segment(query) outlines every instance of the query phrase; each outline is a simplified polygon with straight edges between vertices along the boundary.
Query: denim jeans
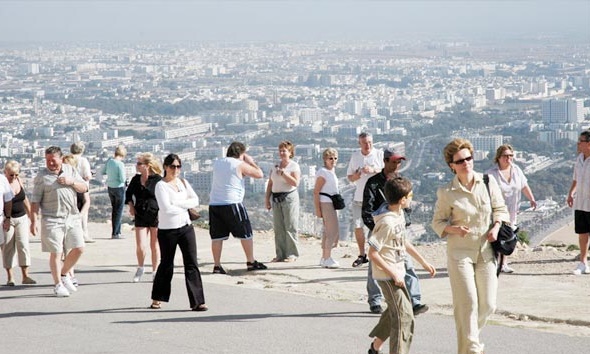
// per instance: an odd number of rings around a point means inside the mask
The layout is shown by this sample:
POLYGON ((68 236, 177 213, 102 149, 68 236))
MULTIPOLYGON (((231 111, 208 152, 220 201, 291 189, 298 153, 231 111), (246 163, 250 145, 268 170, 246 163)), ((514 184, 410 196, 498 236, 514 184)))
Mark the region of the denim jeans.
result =
POLYGON ((117 236, 121 234, 121 224, 124 207, 125 191, 125 187, 114 188, 108 187, 108 193, 112 208, 112 219, 111 217, 112 225, 112 236, 117 236))
MULTIPOLYGON (((405 263, 406 273, 405 279, 405 284, 411 299, 412 305, 414 307, 421 304, 421 291, 418 278, 410 256, 407 256, 405 263)), ((368 302, 370 306, 381 305, 383 298, 383 294, 376 280, 373 279, 371 264, 369 261, 367 281, 368 302)))

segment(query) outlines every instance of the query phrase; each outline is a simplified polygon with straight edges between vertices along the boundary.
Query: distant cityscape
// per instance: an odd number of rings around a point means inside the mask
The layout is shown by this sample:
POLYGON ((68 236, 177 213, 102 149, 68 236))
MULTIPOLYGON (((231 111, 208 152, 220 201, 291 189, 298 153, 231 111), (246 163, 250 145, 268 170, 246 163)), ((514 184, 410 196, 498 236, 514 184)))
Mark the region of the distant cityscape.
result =
MULTIPOLYGON (((562 44, 558 38, 532 38, 517 44, 463 41, 272 43, 144 43, 0 44, 0 160, 18 160, 31 192, 31 179, 44 164, 44 148, 57 144, 67 153, 72 142, 79 141, 86 143, 86 155, 96 173, 92 186, 91 220, 106 222, 107 198, 99 170, 118 144, 126 145, 129 153, 125 162, 129 180, 135 172, 135 154, 148 151, 162 157, 172 151, 182 158, 183 173, 206 206, 211 182, 211 161, 225 155, 226 145, 235 140, 244 142, 266 174, 276 162, 278 142, 290 139, 296 146, 296 160, 301 165, 301 233, 319 235, 322 223, 314 217, 312 198, 316 171, 321 165, 321 151, 332 146, 340 152, 337 173, 343 193, 350 200, 354 187, 346 179, 346 165, 352 152, 358 149, 357 135, 364 131, 372 133, 377 148, 392 147, 408 157, 402 171, 417 185, 411 234, 420 241, 436 240, 429 224, 437 186, 452 178, 442 159, 441 148, 454 135, 472 140, 479 173, 490 167, 497 147, 509 141, 517 148, 516 160, 529 179, 534 193, 543 196, 537 211, 528 210, 524 202, 519 222, 535 239, 571 218, 571 211, 565 207, 563 189, 568 189, 572 179, 558 181, 564 186, 548 189, 534 178, 556 167, 571 177, 576 142, 581 130, 590 128, 590 43, 562 44)), ((262 202, 267 180, 247 180, 246 200, 256 229, 271 229, 271 223, 262 202)), ((341 239, 348 240, 352 234, 348 208, 341 212, 341 239)))

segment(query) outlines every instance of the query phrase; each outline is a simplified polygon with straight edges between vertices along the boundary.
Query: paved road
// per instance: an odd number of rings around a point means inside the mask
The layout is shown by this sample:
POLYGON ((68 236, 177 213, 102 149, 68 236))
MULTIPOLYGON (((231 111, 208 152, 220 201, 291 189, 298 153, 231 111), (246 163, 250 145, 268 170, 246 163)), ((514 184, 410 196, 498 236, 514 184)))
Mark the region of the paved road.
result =
MULTIPOLYGON (((297 353, 366 353, 369 340, 367 334, 379 318, 366 312, 366 304, 328 300, 262 289, 243 288, 238 285, 204 284, 209 312, 199 313, 188 311, 188 301, 181 276, 175 274, 171 302, 164 305, 162 310, 148 310, 151 282, 129 283, 130 273, 110 267, 96 267, 80 266, 78 276, 82 283, 78 291, 69 298, 54 298, 50 285, 0 287, 0 327, 2 331, 0 342, 0 353, 41 353, 45 354, 78 353, 238 353, 246 354, 297 353)), ((487 345, 486 353, 580 353, 588 351, 589 338, 573 337, 488 325, 482 336, 487 345)), ((455 353, 454 325, 451 317, 426 313, 417 318, 416 331, 412 353, 426 354, 455 353)), ((36 272, 35 277, 43 284, 50 284, 49 272, 36 272)))

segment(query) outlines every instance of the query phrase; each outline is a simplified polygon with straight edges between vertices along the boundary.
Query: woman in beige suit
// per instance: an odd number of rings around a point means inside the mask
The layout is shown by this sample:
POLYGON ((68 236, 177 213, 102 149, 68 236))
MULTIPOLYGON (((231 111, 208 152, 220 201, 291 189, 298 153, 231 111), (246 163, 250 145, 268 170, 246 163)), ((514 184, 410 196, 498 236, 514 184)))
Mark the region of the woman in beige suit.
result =
POLYGON ((441 237, 447 237, 447 266, 452 292, 459 354, 482 354, 485 346, 479 341, 479 335, 488 318, 495 311, 497 294, 496 260, 490 242, 496 240, 501 221, 509 221, 509 216, 500 190, 494 178, 489 178, 490 198, 481 174, 473 171, 473 145, 467 140, 458 138, 448 143, 443 152, 445 160, 455 175, 450 183, 438 189, 432 225, 433 229, 441 237))

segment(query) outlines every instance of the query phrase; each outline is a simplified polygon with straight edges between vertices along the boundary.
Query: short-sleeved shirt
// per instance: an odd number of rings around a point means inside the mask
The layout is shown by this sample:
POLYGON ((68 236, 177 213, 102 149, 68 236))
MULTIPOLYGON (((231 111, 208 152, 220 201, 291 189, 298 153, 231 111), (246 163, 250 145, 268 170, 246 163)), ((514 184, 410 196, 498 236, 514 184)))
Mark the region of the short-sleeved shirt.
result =
POLYGON ((87 158, 83 157, 79 155, 74 155, 76 156, 77 164, 77 168, 78 172, 82 178, 86 181, 87 185, 89 185, 89 181, 92 177, 92 174, 90 164, 87 158))
MULTIPOLYGON (((271 192, 276 193, 286 192, 290 192, 296 189, 297 187, 291 185, 286 182, 284 177, 278 174, 274 168, 270 174, 270 178, 272 181, 272 188, 271 192)), ((290 160, 286 167, 283 170, 285 174, 290 174, 295 172, 300 174, 300 166, 295 161, 290 160)))
POLYGON ((383 157, 383 150, 372 149, 367 155, 363 155, 360 150, 352 154, 347 170, 347 176, 354 174, 359 169, 369 166, 374 169, 375 173, 368 174, 362 173, 360 179, 354 182, 356 186, 356 188, 353 201, 363 202, 363 194, 365 185, 368 179, 382 170, 384 166, 383 157))
MULTIPOLYGON (((323 167, 316 172, 316 178, 321 177, 325 179, 325 183, 319 193, 325 193, 331 195, 338 194, 339 192, 338 185, 338 181, 334 170, 329 170, 323 167)), ((330 203, 333 201, 329 197, 320 195, 320 202, 325 203, 330 203)))
POLYGON ((590 212, 590 158, 584 159, 584 156, 581 152, 576 159, 574 167, 574 171, 573 180, 576 181, 576 189, 574 198, 573 209, 588 212, 590 212))
MULTIPOLYGON (((369 246, 374 248, 385 261, 389 265, 394 269, 396 276, 399 280, 404 279, 405 273, 405 267, 404 263, 406 256, 405 242, 406 236, 405 216, 402 210, 398 213, 386 210, 386 212, 378 215, 374 215, 376 223, 372 233, 368 241, 369 246)), ((371 262, 374 280, 392 280, 391 276, 373 262, 371 262)), ((384 205, 383 208, 388 208, 384 205)), ((383 210, 380 207, 379 211, 383 210)))
POLYGON ((511 166, 511 174, 510 181, 507 181, 500 171, 498 166, 487 171, 487 173, 495 178, 500 188, 510 215, 510 221, 512 225, 516 224, 516 218, 522 194, 521 190, 528 185, 527 179, 521 169, 517 165, 513 164, 511 166))
POLYGON ((75 168, 68 164, 62 164, 62 168, 59 174, 52 173, 46 168, 42 168, 34 179, 34 186, 31 198, 31 203, 39 203, 42 213, 43 218, 64 218, 71 214, 79 214, 77 203, 77 194, 72 186, 64 185, 58 183, 57 178, 61 176, 70 177, 79 183, 86 183, 80 176, 75 168))

